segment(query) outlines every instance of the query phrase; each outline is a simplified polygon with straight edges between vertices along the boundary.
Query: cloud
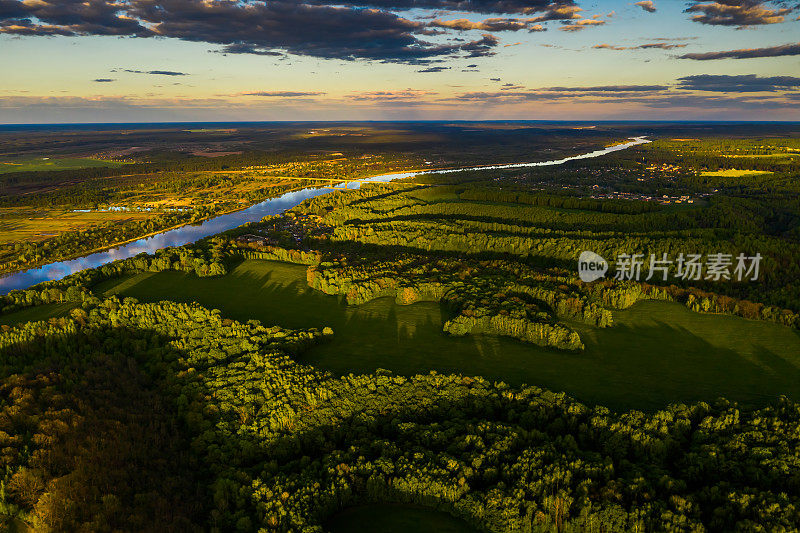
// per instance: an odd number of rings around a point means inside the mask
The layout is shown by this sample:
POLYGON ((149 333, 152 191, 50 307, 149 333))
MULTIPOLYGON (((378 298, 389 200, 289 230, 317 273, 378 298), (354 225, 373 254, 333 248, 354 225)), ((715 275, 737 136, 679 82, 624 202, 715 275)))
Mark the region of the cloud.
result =
POLYGON ((563 25, 558 28, 563 31, 572 32, 579 31, 591 26, 604 25, 606 21, 595 19, 582 19, 578 20, 570 21, 564 23, 563 25))
POLYGON ((663 85, 609 85, 607 86, 573 87, 549 87, 542 90, 548 91, 567 92, 582 93, 580 92, 601 93, 615 93, 644 92, 661 91, 669 88, 663 85))
POLYGON ((784 22, 784 16, 792 12, 793 8, 772 9, 766 6, 766 2, 759 0, 720 0, 712 2, 700 3, 695 0, 695 4, 684 10, 688 13, 693 13, 692 20, 704 24, 711 25, 734 26, 741 28, 758 25, 766 25, 784 22))
POLYGON ((519 90, 521 86, 512 86, 506 83, 499 91, 491 92, 469 92, 456 96, 456 100, 467 100, 490 101, 496 100, 511 101, 523 100, 542 101, 586 99, 587 98, 603 101, 614 99, 648 96, 669 91, 669 87, 662 85, 621 85, 577 87, 548 87, 525 90, 519 90))
POLYGON ((679 89, 700 91, 745 93, 754 92, 772 92, 783 90, 800 88, 800 77, 786 76, 780 76, 760 77, 754 74, 747 75, 696 75, 679 78, 679 89))
POLYGON ((211 50, 215 53, 226 54, 247 54, 265 56, 283 56, 284 54, 279 51, 266 50, 260 49, 255 45, 244 43, 237 43, 233 44, 228 44, 224 46, 219 50, 211 50))
POLYGON ((417 72, 424 73, 437 73, 445 71, 450 69, 450 67, 438 66, 432 66, 434 67, 429 67, 424 69, 418 70, 417 71, 417 72))
POLYGON ((554 3, 549 6, 544 14, 531 18, 529 22, 542 22, 558 20, 566 20, 579 19, 583 17, 579 14, 584 10, 571 2, 566 3, 554 3))
POLYGON ((172 76, 188 76, 188 74, 183 72, 162 70, 154 70, 146 71, 130 69, 113 69, 112 72, 121 72, 141 74, 155 75, 172 76))
MULTIPOLYGON (((249 54, 269 56, 288 54, 348 60, 370 60, 416 64, 427 59, 458 56, 476 57, 492 55, 498 40, 487 37, 463 44, 434 42, 428 39, 437 35, 436 26, 420 20, 411 20, 395 13, 415 9, 462 11, 467 13, 518 14, 526 18, 491 18, 479 23, 461 22, 465 28, 486 31, 543 30, 542 21, 579 19, 581 9, 571 0, 346 0, 339 2, 316 0, 246 0, 0 0, 0 33, 15 35, 47 35, 82 36, 105 35, 172 38, 218 46, 211 51, 227 54, 249 54)), ((443 29, 449 29, 453 21, 442 21, 440 16, 436 24, 443 29)))
POLYGON ((656 8, 654 2, 651 0, 642 0, 633 4, 640 7, 645 11, 651 13, 656 13, 656 8))
MULTIPOLYGON (((447 11, 457 11, 486 14, 496 13, 501 14, 518 13, 523 14, 544 13, 548 20, 558 20, 571 10, 579 10, 572 0, 426 0, 344 0, 333 4, 355 7, 364 7, 384 10, 403 11, 415 9, 431 9, 447 11)), ((315 5, 328 4, 328 0, 306 0, 306 3, 315 5)))
POLYGON ((625 47, 615 46, 605 43, 601 44, 595 45, 592 46, 593 49, 603 49, 620 51, 621 50, 628 50, 632 49, 629 47, 625 47))
POLYGON ((800 55, 800 43, 796 43, 777 46, 761 48, 740 49, 734 50, 713 52, 697 53, 690 53, 679 56, 680 59, 707 60, 728 59, 743 59, 786 56, 800 55))
POLYGON ((288 91, 261 91, 257 92, 243 93, 242 96, 272 97, 277 98, 289 98, 302 97, 317 96, 327 94, 324 92, 310 92, 288 91))
POLYGON ((797 120, 800 91, 784 95, 780 93, 725 93, 679 91, 674 89, 625 91, 626 86, 610 86, 613 90, 592 92, 593 87, 567 87, 563 93, 549 88, 502 92, 470 93, 442 96, 436 93, 415 92, 411 89, 370 93, 355 93, 347 97, 295 98, 243 98, 239 95, 221 95, 217 98, 166 97, 155 95, 144 97, 97 96, 83 97, 0 96, 0 118, 5 122, 41 123, 86 121, 87 116, 107 122, 161 121, 295 120, 318 120, 322 117, 333 120, 352 119, 353 115, 366 119, 435 119, 452 120, 457 117, 471 120, 485 118, 489 109, 493 117, 514 119, 522 118, 573 119, 601 118, 658 119, 666 120, 707 118, 712 119, 797 120))
POLYGON ((645 43, 634 48, 639 49, 661 49, 668 50, 678 48, 683 48, 689 45, 685 44, 678 44, 656 43, 645 43))
POLYGON ((780 112, 795 111, 796 106, 791 95, 769 96, 705 94, 696 94, 672 91, 667 88, 660 90, 625 91, 621 90, 593 92, 591 87, 565 89, 583 89, 579 91, 569 90, 565 91, 551 90, 556 88, 549 88, 512 92, 472 92, 460 94, 450 98, 456 102, 468 102, 473 105, 490 106, 524 106, 528 104, 536 104, 535 109, 540 109, 539 103, 544 102, 554 106, 563 105, 575 110, 578 105, 590 106, 597 109, 606 109, 610 106, 617 110, 624 109, 629 111, 643 108, 667 110, 671 113, 681 112, 682 116, 697 116, 698 112, 706 113, 710 110, 726 110, 738 116, 747 110, 780 112))
POLYGON ((469 42, 463 45, 458 46, 458 50, 468 53, 466 56, 471 58, 493 55, 495 51, 491 50, 499 44, 499 39, 491 34, 483 34, 481 39, 479 40, 469 42))
POLYGON ((463 18, 453 20, 445 21, 437 19, 429 23, 429 26, 434 27, 462 30, 508 31, 517 31, 521 30, 538 31, 545 31, 545 28, 539 24, 535 24, 529 19, 505 18, 492 18, 486 19, 480 22, 474 22, 463 18))
POLYGON ((348 100, 357 101, 364 101, 378 103, 422 103, 427 96, 435 95, 436 93, 428 91, 409 89, 404 90, 384 91, 371 91, 355 93, 345 96, 348 100))
POLYGON ((672 50, 670 49, 681 48, 688 46, 685 44, 651 43, 628 47, 622 46, 616 46, 605 43, 592 46, 593 49, 602 49, 618 51, 628 50, 657 49, 672 50))
POLYGON ((28 35, 113 35, 152 36, 153 32, 140 21, 135 18, 121 15, 120 3, 100 0, 63 0, 55 1, 37 0, 31 1, 3 0, 0 4, 0 33, 6 33, 28 35))
POLYGON ((103 83, 107 83, 116 81, 115 79, 105 78, 100 78, 92 80, 94 82, 103 83))

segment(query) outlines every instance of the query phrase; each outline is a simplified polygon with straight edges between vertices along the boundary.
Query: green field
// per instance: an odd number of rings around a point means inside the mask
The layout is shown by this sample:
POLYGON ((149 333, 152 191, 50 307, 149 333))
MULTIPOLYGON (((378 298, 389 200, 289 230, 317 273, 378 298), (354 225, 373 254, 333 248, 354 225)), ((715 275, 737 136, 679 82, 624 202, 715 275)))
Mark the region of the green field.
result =
POLYGON ((100 167, 118 167, 127 164, 122 162, 104 160, 89 158, 61 158, 57 159, 43 158, 34 158, 32 159, 20 159, 0 161, 0 174, 12 172, 38 171, 61 170, 69 170, 100 167))
POLYGON ((20 310, 12 313, 4 314, 0 314, 0 325, 10 325, 32 321, 45 320, 49 318, 63 316, 76 305, 72 303, 64 303, 62 304, 49 304, 20 310))
POLYGON ((722 170, 701 172, 700 176, 733 177, 738 177, 755 176, 767 174, 771 174, 774 172, 768 171, 751 170, 731 169, 726 169, 722 170))
POLYGON ((345 307, 337 297, 324 295, 306 287, 304 266, 262 261, 244 261, 228 275, 218 278, 200 278, 176 272, 146 273, 100 285, 97 291, 136 297, 146 302, 159 300, 196 301, 205 306, 222 310, 226 316, 239 320, 257 319, 266 324, 297 328, 330 326, 335 330, 334 340, 302 354, 302 361, 339 373, 367 373, 381 368, 408 375, 432 370, 482 376, 516 385, 526 383, 563 391, 585 402, 605 405, 617 409, 656 409, 672 402, 714 399, 721 396, 750 405, 762 405, 781 394, 800 399, 800 335, 786 327, 734 317, 696 314, 677 304, 653 301, 640 302, 630 309, 615 313, 616 327, 601 330, 573 323, 587 345, 584 353, 574 354, 546 349, 505 338, 483 336, 449 337, 440 332, 444 313, 438 303, 424 302, 408 306, 397 306, 392 299, 382 298, 357 307, 345 307))
POLYGON ((357 531, 361 533, 471 533, 476 531, 463 522, 445 513, 416 507, 397 505, 382 504, 353 507, 346 509, 333 517, 325 524, 326 530, 332 533, 347 533, 357 531))

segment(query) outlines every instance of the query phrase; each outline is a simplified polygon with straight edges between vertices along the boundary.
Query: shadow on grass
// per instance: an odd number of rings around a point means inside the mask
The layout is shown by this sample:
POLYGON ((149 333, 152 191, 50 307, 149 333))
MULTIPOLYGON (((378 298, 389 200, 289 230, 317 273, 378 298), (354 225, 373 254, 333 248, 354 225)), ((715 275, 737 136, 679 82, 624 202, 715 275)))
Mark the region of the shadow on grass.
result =
POLYGON ((391 298, 380 298, 356 307, 346 307, 340 298, 315 291, 306 286, 304 266, 245 260, 226 277, 200 278, 175 272, 163 272, 139 282, 122 293, 144 301, 171 300, 197 303, 220 310, 228 317, 241 321, 256 319, 267 325, 278 325, 290 328, 333 327, 335 338, 300 355, 298 360, 338 374, 369 373, 381 367, 406 376, 433 371, 481 376, 515 385, 526 383, 566 392, 585 402, 604 405, 617 409, 657 409, 674 402, 714 399, 722 396, 754 406, 782 394, 800 398, 800 337, 782 326, 732 317, 695 314, 676 303, 644 302, 619 314, 615 327, 601 329, 575 324, 587 347, 583 353, 573 354, 526 344, 507 338, 483 336, 449 337, 442 332, 442 323, 449 315, 437 302, 422 302, 407 306, 397 306, 391 298))

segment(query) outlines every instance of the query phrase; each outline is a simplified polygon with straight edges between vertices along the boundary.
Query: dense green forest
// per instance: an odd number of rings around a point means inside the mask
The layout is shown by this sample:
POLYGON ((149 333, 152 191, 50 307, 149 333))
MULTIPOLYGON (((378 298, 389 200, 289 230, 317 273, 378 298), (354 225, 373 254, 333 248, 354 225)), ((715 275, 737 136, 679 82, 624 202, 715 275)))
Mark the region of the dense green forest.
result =
POLYGON ((432 374, 406 378, 384 373, 336 378, 293 362, 289 355, 323 339, 328 332, 297 332, 233 322, 201 307, 170 303, 148 304, 113 299, 86 301, 68 317, 8 328, 0 334, 3 359, 2 434, 4 449, 3 511, 42 530, 118 530, 319 531, 323 521, 342 507, 369 502, 407 502, 443 509, 482 529, 497 531, 548 531, 792 529, 800 519, 797 508, 800 408, 786 398, 763 410, 743 411, 725 401, 676 406, 648 415, 637 412, 615 414, 601 407, 590 408, 537 387, 514 388, 476 378, 432 374))

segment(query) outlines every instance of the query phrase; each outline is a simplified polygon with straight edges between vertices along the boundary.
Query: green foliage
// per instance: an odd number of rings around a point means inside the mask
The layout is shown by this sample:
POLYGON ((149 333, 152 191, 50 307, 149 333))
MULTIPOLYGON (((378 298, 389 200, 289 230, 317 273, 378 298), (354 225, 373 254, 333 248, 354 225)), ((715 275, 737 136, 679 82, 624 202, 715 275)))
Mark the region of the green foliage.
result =
POLYGON ((479 379, 431 374, 405 378, 385 373, 337 378, 295 363, 289 356, 321 339, 317 331, 296 332, 230 321, 201 307, 166 302, 147 304, 109 298, 51 323, 30 323, 1 333, 3 409, 16 418, 0 417, 6 441, 7 503, 27 513, 19 515, 44 529, 145 529, 155 520, 165 529, 181 526, 222 530, 319 531, 323 520, 343 507, 368 502, 398 502, 442 509, 488 531, 558 531, 792 529, 799 521, 800 478, 789 474, 800 466, 800 407, 785 398, 764 409, 749 412, 725 401, 673 406, 649 415, 634 411, 617 415, 601 407, 589 408, 566 397, 534 387, 516 389, 479 379), (84 450, 72 460, 58 460, 59 472, 43 467, 43 459, 67 453, 71 442, 84 450), (166 439, 174 449, 158 449, 157 440, 137 441, 140 424, 153 426, 159 418, 164 430, 147 430, 148 439, 166 439), (186 477, 192 472, 204 490, 193 493, 186 477), (86 446, 95 439, 110 439, 110 446, 86 446), (178 465, 158 458, 184 454, 178 465), (96 391, 82 404, 80 389, 96 391), (132 453, 145 454, 147 462, 129 460, 132 453), (143 397, 160 398, 158 411, 143 397), (107 393, 96 392, 105 381, 107 393))
MULTIPOLYGON (((73 307, 66 317, 1 328, 0 354, 0 513, 41 530, 175 530, 321 532, 326 519, 347 506, 387 502, 438 509, 486 531, 793 531, 800 522, 800 405, 785 397, 754 410, 725 400, 671 405, 651 413, 612 411, 579 403, 562 393, 453 374, 394 375, 391 371, 335 376, 297 362, 301 352, 333 335, 332 329, 297 331, 231 320, 198 305, 98 298, 91 289, 101 282, 138 273, 169 271, 219 277, 239 258, 275 259, 307 265, 307 286, 358 305, 386 295, 403 305, 430 299, 444 303, 451 313, 441 328, 453 337, 480 332, 570 351, 585 348, 578 332, 613 327, 611 309, 624 309, 643 299, 677 301, 696 312, 730 314, 800 327, 796 161, 792 151, 776 157, 773 140, 724 144, 725 150, 742 152, 731 162, 715 153, 721 143, 704 139, 687 145, 661 142, 603 162, 580 162, 551 172, 565 186, 544 188, 531 180, 543 170, 493 177, 505 185, 502 190, 475 173, 430 179, 447 186, 378 185, 310 200, 285 217, 271 218, 213 240, 121 261, 3 297, 3 313, 43 305, 73 307), (612 259, 619 253, 758 252, 765 256, 760 284, 581 282, 573 274, 576 255, 587 248, 612 259), (672 187, 706 196, 699 208, 672 209, 645 202, 586 198, 582 174, 599 183, 655 195, 672 187), (762 176, 702 176, 698 170, 743 167, 773 172, 762 176), (630 176, 653 170, 652 182, 630 176)), ((283 170, 294 177, 351 176, 396 164, 389 158, 289 162, 283 170)), ((771 373, 790 364, 760 351, 747 368, 771 373)), ((247 156, 205 163, 175 157, 174 170, 245 162, 247 156)), ((164 175, 167 184, 213 185, 215 177, 164 175)), ((567 358, 584 355, 551 351, 547 356, 567 358)))

